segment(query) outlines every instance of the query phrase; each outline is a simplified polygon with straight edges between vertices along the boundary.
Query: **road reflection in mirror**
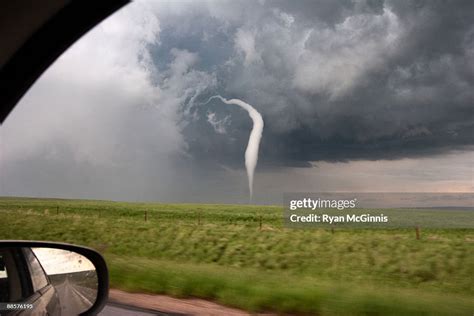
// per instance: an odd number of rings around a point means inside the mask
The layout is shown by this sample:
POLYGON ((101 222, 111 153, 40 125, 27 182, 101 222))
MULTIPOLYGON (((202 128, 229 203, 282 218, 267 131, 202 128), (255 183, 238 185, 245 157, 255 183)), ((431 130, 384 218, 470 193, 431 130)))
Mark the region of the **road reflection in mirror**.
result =
POLYGON ((97 298, 98 281, 96 271, 94 265, 85 257, 74 252, 59 249, 47 248, 31 248, 41 264, 51 283, 55 289, 60 303, 61 309, 63 315, 76 315, 89 309, 95 302, 97 298))

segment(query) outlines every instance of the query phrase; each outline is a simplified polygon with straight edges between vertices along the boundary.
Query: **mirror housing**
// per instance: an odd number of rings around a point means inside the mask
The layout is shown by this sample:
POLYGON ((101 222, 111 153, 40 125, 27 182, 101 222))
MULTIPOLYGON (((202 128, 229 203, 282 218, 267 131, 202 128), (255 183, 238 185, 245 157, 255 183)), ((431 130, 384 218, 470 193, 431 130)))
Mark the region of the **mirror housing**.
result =
MULTIPOLYGON (((97 296, 95 302, 86 310, 80 313, 80 315, 94 315, 100 312, 106 304, 108 297, 109 282, 108 271, 104 258, 96 251, 90 248, 64 243, 36 241, 13 241, 9 240, 5 241, 0 240, 0 250, 5 249, 38 248, 47 248, 68 251, 72 252, 87 258, 90 262, 94 266, 97 278, 97 296)), ((0 257, 0 270, 5 271, 5 263, 0 257)), ((14 303, 12 304, 22 305, 18 303, 14 303)), ((1 302, 5 304, 10 302, 1 302)))

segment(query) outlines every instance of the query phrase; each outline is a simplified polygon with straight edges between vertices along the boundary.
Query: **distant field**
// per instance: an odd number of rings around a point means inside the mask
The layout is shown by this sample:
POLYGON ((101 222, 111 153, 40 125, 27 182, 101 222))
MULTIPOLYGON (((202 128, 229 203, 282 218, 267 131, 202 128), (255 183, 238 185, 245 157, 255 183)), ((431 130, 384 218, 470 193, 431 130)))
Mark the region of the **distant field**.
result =
POLYGON ((421 239, 416 241, 414 229, 369 230, 357 229, 336 229, 334 233, 326 229, 291 229, 282 227, 282 207, 267 206, 125 203, 101 201, 8 198, 0 198, 0 239, 29 239, 62 241, 90 246, 101 251, 106 257, 110 269, 112 286, 130 291, 160 293, 183 297, 201 297, 252 311, 330 315, 346 314, 359 315, 427 315, 431 314, 458 315, 474 315, 474 229, 421 229, 421 239))

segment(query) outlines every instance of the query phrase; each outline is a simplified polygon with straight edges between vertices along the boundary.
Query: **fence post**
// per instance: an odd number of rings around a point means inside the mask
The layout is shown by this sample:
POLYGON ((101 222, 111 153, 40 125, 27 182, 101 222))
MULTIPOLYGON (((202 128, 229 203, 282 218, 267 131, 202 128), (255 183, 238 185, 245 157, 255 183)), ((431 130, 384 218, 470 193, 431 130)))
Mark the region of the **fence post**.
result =
POLYGON ((416 226, 415 229, 416 235, 416 239, 419 240, 420 240, 420 231, 419 226, 416 226))
POLYGON ((198 225, 201 225, 201 211, 198 211, 198 225))
POLYGON ((260 215, 259 220, 259 229, 262 230, 262 215, 260 215))

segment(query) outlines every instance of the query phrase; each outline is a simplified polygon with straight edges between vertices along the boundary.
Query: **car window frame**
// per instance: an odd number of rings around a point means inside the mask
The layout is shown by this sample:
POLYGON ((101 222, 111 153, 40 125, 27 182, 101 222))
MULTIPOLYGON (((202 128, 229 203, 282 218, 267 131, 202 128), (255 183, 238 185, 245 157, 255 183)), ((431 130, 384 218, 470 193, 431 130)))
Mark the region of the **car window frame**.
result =
POLYGON ((29 276, 32 288, 34 292, 41 292, 47 287, 51 284, 50 280, 41 263, 32 250, 33 249, 27 248, 22 248, 22 250, 26 263, 29 272, 29 276), (32 274, 36 274, 38 271, 42 274, 41 275, 44 279, 45 283, 42 287, 40 284, 37 288, 36 280, 35 276, 32 274), (32 262, 36 262, 38 266, 37 268, 32 267, 32 262), (29 255, 32 257, 28 258, 28 256, 29 255), (32 259, 34 260, 30 260, 30 258, 32 259))

